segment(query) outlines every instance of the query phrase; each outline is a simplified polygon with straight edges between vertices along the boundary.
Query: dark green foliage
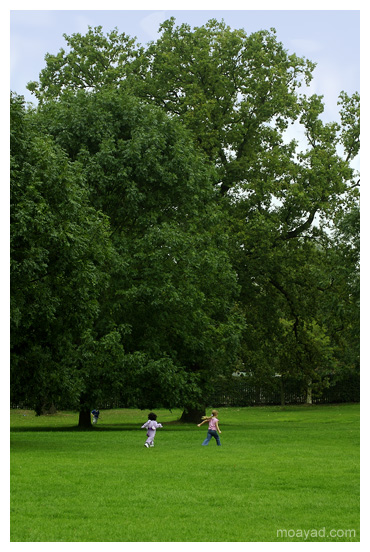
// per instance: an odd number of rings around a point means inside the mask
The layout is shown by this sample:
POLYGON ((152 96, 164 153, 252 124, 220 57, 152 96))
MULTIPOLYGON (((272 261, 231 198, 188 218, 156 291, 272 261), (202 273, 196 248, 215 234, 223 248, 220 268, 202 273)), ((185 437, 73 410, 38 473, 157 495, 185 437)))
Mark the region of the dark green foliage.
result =
MULTIPOLYGON (((202 388, 211 370, 230 370, 237 350, 239 329, 242 321, 233 303, 238 291, 236 277, 226 251, 228 240, 220 234, 222 217, 210 179, 210 170, 196 151, 182 126, 158 110, 141 105, 131 97, 118 91, 107 90, 97 93, 66 94, 57 102, 47 104, 36 113, 28 115, 50 145, 67 159, 71 169, 79 172, 90 211, 108 222, 106 238, 111 257, 105 258, 106 278, 104 286, 97 280, 93 315, 87 324, 78 311, 73 315, 80 324, 78 338, 64 349, 66 363, 73 358, 72 374, 78 373, 80 408, 85 411, 105 399, 115 396, 131 405, 163 404, 168 407, 202 402, 202 388)), ((59 329, 58 339, 64 338, 63 321, 59 314, 55 316, 59 329)), ((84 204, 75 202, 76 209, 83 210, 84 204)), ((72 212, 64 213, 66 223, 72 212)), ((54 361, 58 367, 61 361, 58 356, 54 361)), ((15 379, 18 373, 15 355, 15 379)), ((71 314, 66 311, 62 315, 69 318, 71 314)), ((66 263, 74 261, 66 256, 66 263)), ((36 303, 32 297, 28 304, 36 303)))
MULTIPOLYGON (((38 333, 30 350, 41 363, 34 376, 46 382, 50 361, 63 368, 84 410, 107 397, 132 405, 158 405, 203 408, 216 378, 230 374, 237 367, 268 383, 275 374, 300 380, 306 392, 323 393, 330 377, 346 370, 359 373, 358 175, 351 164, 359 151, 359 95, 339 94, 341 123, 324 123, 321 118, 324 108, 323 97, 300 94, 300 87, 310 82, 316 64, 290 53, 277 41, 275 29, 248 34, 212 19, 203 27, 176 26, 173 18, 162 23, 159 40, 144 47, 115 30, 105 36, 100 27, 65 37, 70 50, 48 55, 38 83, 29 83, 40 103, 36 112, 14 109, 12 133, 14 204, 24 228, 42 228, 42 240, 32 234, 25 245, 14 242, 12 317, 20 339, 30 343, 33 328, 43 323, 50 343, 59 342, 57 353, 44 346, 38 333), (288 138, 286 132, 294 123, 305 132, 307 148, 288 138), (18 132, 25 120, 27 133, 18 132), (34 188, 23 182, 42 182, 34 188), (35 324, 35 312, 44 316, 35 324), (66 320, 72 320, 65 335, 66 320)), ((14 219, 14 240, 24 240, 19 220, 14 219)), ((14 383, 23 371, 15 368, 14 383)), ((14 367, 21 357, 16 352, 14 367)))
POLYGON ((107 268, 111 253, 107 219, 93 208, 88 200, 88 194, 80 165, 72 164, 63 150, 55 144, 51 138, 42 133, 34 123, 34 113, 26 113, 21 97, 12 97, 11 102, 11 338, 12 364, 12 392, 15 397, 26 397, 40 413, 42 408, 67 397, 74 398, 77 404, 81 386, 76 353, 87 327, 91 327, 99 311, 98 300, 102 290, 107 286, 109 278, 107 268))

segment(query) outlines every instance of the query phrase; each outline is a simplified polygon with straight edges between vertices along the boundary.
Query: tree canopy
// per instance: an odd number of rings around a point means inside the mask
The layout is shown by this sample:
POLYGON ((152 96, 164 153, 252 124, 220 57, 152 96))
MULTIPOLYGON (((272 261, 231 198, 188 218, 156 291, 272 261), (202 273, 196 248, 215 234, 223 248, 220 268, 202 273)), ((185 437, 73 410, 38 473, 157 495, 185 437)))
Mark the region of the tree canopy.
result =
MULTIPOLYGON (((324 98, 300 92, 311 80, 316 64, 284 49, 273 28, 248 35, 213 19, 202 27, 178 26, 173 18, 161 23, 159 39, 144 46, 116 29, 104 35, 102 27, 89 28, 87 34, 64 35, 68 48, 47 56, 38 82, 28 83, 39 102, 38 108, 26 113, 16 99, 15 129, 19 120, 27 121, 27 132, 14 143, 14 157, 23 170, 14 172, 14 182, 25 181, 22 171, 43 172, 34 145, 53 152, 53 160, 40 178, 42 201, 32 196, 30 204, 18 198, 31 193, 25 182, 15 200, 15 217, 25 217, 36 201, 46 202, 52 213, 49 225, 55 224, 55 216, 47 190, 60 186, 58 178, 72 179, 64 217, 76 217, 73 227, 78 243, 91 224, 91 256, 79 246, 79 255, 88 260, 97 280, 90 291, 88 278, 81 286, 93 301, 79 307, 92 313, 75 348, 85 394, 93 398, 99 379, 86 383, 97 362, 102 379, 111 392, 137 405, 167 404, 195 408, 204 407, 213 378, 233 371, 237 362, 249 371, 262 374, 294 374, 310 385, 343 368, 358 370, 358 199, 359 177, 352 163, 359 151, 359 94, 339 94, 339 122, 323 123, 324 98), (290 137, 298 124, 305 134, 305 145, 290 137), (58 177, 51 175, 53 164, 58 167, 58 177), (79 201, 72 200, 73 190, 82 197, 79 201)), ((57 269, 50 255, 35 250, 34 272, 57 269)), ((31 239, 13 254, 27 273, 27 259, 36 246, 31 239)), ((32 324, 16 331, 30 339, 32 324)), ((15 305, 26 304, 22 295, 17 295, 15 305)), ((27 304, 39 307, 33 294, 27 304)), ((82 259, 71 255, 70 266, 82 259)), ((19 224, 15 223, 14 237, 18 240, 19 224)), ((31 289, 26 278, 20 288, 31 289)), ((15 308, 21 320, 22 307, 15 308)), ((46 252, 53 247, 46 241, 46 252)))
MULTIPOLYGON (((157 401, 169 407, 196 404, 202 401, 201 393, 210 370, 225 370, 236 351, 240 317, 231 307, 238 291, 236 276, 227 255, 227 238, 220 233, 223 215, 217 204, 208 169, 182 126, 158 109, 144 105, 121 91, 110 90, 66 95, 57 102, 46 105, 36 113, 23 114, 23 118, 32 122, 39 133, 81 177, 80 186, 87 192, 88 208, 105 222, 106 249, 102 250, 106 280, 104 285, 94 279, 95 308, 89 324, 83 321, 71 294, 74 315, 81 331, 76 340, 53 361, 60 370, 74 358, 74 371, 80 378, 80 407, 86 410, 96 401, 113 395, 132 405, 154 405, 157 401)), ((77 272, 83 283, 69 281, 65 273, 55 280, 53 257, 50 261, 50 278, 58 294, 70 293, 70 286, 83 289, 85 273, 77 272)), ((27 347, 24 359, 15 349, 14 377, 28 382, 27 360, 29 352, 27 347)), ((26 247, 14 249, 20 265, 24 265, 39 237, 37 233, 26 247)), ((35 325, 40 332, 37 345, 44 339, 45 328, 40 328, 38 319, 28 321, 30 330, 14 326, 13 336, 28 334, 35 325)), ((49 179, 50 166, 42 175, 39 193, 42 198, 57 184, 49 179)), ((25 298, 29 281, 20 279, 18 296, 38 310, 38 298, 25 298)), ((76 216, 90 220, 83 201, 74 201, 76 216)), ((31 146, 28 163, 37 170, 42 170, 31 146)), ((22 201, 14 197, 14 212, 24 216, 22 201)), ((31 183, 21 175, 20 193, 27 193, 31 183)), ((83 250, 79 247, 76 252, 76 265, 86 261, 83 250)), ((45 242, 46 258, 58 252, 45 242)), ((67 257, 65 270, 69 276, 74 257, 67 257)), ((96 254, 101 246, 91 240, 87 244, 96 254)), ((73 211, 63 211, 65 225, 73 211)), ((55 210, 61 210, 61 199, 55 198, 55 210)), ((58 312, 55 323, 60 327, 64 322, 58 312)), ((63 314, 66 326, 71 314, 67 309, 63 314)), ((19 239, 16 223, 13 227, 14 241, 19 239)), ((76 226, 77 239, 82 239, 81 229, 76 226)), ((101 236, 92 232, 90 237, 100 241, 101 236)), ((28 144, 27 133, 22 132, 24 142, 28 144)), ((63 167, 61 163, 55 170, 58 175, 63 167)), ((45 223, 45 234, 51 231, 45 223)), ((32 201, 30 209, 36 209, 32 201)))

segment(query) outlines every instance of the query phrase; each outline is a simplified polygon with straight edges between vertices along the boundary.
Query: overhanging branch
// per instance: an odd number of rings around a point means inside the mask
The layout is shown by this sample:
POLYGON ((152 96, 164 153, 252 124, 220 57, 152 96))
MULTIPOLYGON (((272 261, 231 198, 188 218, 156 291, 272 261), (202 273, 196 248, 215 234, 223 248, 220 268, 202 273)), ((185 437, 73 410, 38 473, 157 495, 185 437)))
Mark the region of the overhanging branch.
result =
POLYGON ((317 208, 314 208, 310 213, 306 221, 301 225, 295 229, 286 233, 285 239, 291 239, 296 237, 306 230, 310 227, 317 211, 317 208))

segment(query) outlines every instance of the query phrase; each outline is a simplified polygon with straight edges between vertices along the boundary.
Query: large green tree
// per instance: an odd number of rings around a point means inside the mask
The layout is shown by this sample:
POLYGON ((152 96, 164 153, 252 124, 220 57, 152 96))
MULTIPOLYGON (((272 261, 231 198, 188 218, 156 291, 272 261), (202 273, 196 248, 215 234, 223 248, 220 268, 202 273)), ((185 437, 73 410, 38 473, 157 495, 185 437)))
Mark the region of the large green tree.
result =
POLYGON ((209 168, 191 143, 188 133, 179 122, 173 121, 159 109, 143 105, 127 93, 107 87, 104 91, 67 93, 58 100, 47 103, 29 116, 37 130, 81 173, 92 212, 100 213, 108 223, 109 244, 113 251, 108 263, 109 280, 106 286, 99 286, 96 315, 92 324, 85 325, 81 319, 83 337, 77 349, 80 379, 84 382, 80 408, 86 417, 92 401, 116 398, 133 406, 148 407, 160 404, 168 407, 183 406, 187 411, 204 409, 207 390, 214 372, 231 370, 237 348, 241 317, 233 307, 238 291, 236 276, 227 255, 227 237, 221 233, 222 213, 217 204, 209 168))
MULTIPOLYGON (((323 280, 328 278, 320 269, 331 242, 327 239, 339 211, 348 209, 357 204, 359 176, 350 164, 359 152, 359 95, 348 96, 344 91, 339 98, 340 122, 323 123, 324 100, 320 96, 301 93, 301 88, 311 82, 315 64, 288 52, 278 40, 274 29, 248 34, 242 29, 233 31, 225 23, 212 20, 202 27, 192 28, 186 24, 178 26, 172 17, 160 26, 160 38, 144 47, 116 30, 104 36, 101 27, 90 29, 86 35, 65 36, 69 50, 46 56, 46 67, 41 73, 39 82, 29 84, 41 104, 47 104, 66 95, 70 91, 103 89, 110 86, 128 91, 145 102, 159 107, 173 119, 179 120, 189 131, 196 149, 205 156, 219 205, 225 216, 222 232, 229 235, 229 252, 242 289, 240 304, 247 321, 243 348, 249 359, 254 358, 254 366, 266 366, 266 370, 301 371, 308 382, 312 379, 312 373, 320 364, 331 363, 333 355, 331 321, 323 318, 320 308, 322 294, 329 290, 316 276, 320 273, 323 280), (288 138, 292 125, 298 125, 305 135, 306 146, 288 138)), ((331 292, 343 293, 344 287, 330 287, 331 292)), ((347 265, 353 276, 357 270, 356 264, 347 265)))

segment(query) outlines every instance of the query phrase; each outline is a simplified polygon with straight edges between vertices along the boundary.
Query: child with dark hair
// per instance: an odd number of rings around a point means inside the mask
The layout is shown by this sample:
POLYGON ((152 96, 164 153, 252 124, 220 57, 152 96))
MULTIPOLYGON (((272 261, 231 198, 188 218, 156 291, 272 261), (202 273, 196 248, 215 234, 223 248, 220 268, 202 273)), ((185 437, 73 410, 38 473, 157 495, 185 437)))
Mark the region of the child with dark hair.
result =
POLYGON ((142 429, 147 429, 147 439, 144 445, 146 448, 153 447, 154 447, 154 438, 156 433, 156 429, 164 427, 162 425, 156 421, 157 417, 156 413, 151 412, 148 416, 148 420, 144 425, 143 423, 142 429))
POLYGON ((98 409, 97 408, 93 410, 92 411, 91 413, 93 417, 92 423, 94 424, 97 424, 99 416, 100 413, 98 409))

